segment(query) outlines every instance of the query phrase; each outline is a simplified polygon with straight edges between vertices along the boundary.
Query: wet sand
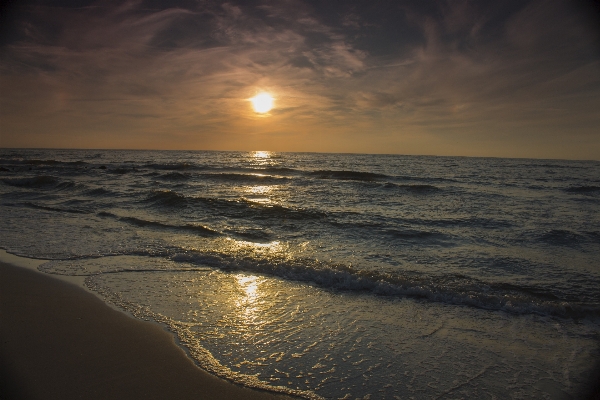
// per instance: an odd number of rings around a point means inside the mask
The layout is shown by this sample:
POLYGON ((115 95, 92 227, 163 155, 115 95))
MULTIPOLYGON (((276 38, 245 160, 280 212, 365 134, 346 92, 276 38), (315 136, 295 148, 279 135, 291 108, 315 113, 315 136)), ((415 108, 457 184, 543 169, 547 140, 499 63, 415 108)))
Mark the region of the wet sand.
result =
POLYGON ((111 308, 94 295, 75 285, 38 272, 0 262, 0 399, 208 399, 291 399, 286 396, 245 388, 216 377, 198 368, 175 343, 173 336, 157 324, 137 320, 111 308))

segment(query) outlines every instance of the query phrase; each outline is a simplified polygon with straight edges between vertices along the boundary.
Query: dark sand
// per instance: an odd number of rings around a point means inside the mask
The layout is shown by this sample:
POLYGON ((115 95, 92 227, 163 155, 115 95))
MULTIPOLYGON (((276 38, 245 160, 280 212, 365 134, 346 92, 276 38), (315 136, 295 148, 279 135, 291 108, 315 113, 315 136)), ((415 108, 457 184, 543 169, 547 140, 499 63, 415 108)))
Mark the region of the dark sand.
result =
POLYGON ((242 387, 214 376, 198 368, 175 343, 173 336, 156 324, 137 320, 109 307, 94 295, 75 285, 28 269, 0 263, 0 399, 220 399, 284 399, 288 397, 242 387))

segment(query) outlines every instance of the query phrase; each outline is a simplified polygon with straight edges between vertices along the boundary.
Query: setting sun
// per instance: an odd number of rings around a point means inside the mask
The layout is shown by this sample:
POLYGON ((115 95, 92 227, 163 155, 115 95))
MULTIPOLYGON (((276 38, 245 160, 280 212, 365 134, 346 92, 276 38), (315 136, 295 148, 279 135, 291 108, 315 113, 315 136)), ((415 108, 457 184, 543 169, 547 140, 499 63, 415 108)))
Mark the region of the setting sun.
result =
POLYGON ((274 100, 270 94, 266 93, 261 93, 250 99, 250 100, 256 113, 266 113, 272 109, 274 100))

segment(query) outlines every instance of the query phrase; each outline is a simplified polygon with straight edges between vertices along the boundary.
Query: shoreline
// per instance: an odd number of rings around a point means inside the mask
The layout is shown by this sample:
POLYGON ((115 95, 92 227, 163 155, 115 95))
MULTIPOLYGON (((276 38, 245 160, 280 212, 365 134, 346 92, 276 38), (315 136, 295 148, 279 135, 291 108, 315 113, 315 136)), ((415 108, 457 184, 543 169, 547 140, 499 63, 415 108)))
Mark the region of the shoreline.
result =
MULTIPOLYGON (((179 345, 176 336, 159 322, 141 320, 103 299, 101 295, 84 285, 85 277, 56 275, 40 271, 36 268, 49 260, 16 256, 0 249, 0 400, 75 399, 164 399, 168 398, 214 400, 212 399, 285 400, 299 399, 292 395, 247 386, 221 378, 199 367, 184 348, 179 345)), ((600 400, 600 360, 597 360, 576 398, 584 400, 600 400)))
POLYGON ((0 313, 2 320, 0 327, 0 399, 106 399, 111 398, 142 399, 247 399, 251 400, 290 399, 294 397, 244 387, 215 376, 199 368, 175 342, 174 336, 156 323, 141 321, 112 308, 96 296, 77 285, 37 271, 30 267, 14 265, 3 258, 0 262, 0 313))

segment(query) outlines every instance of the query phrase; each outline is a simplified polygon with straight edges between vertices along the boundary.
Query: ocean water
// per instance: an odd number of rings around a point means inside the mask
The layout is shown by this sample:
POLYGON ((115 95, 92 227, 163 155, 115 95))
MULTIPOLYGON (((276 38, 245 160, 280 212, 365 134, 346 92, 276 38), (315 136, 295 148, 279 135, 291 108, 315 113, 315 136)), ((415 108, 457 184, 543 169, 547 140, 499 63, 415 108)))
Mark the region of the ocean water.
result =
POLYGON ((374 399, 576 399, 585 390, 600 352, 600 161, 577 161, 344 154, 238 152, 129 151, 0 149, 0 247, 16 255, 49 260, 38 268, 49 274, 85 276, 86 286, 134 316, 166 325, 200 367, 242 384, 313 398, 374 399))

